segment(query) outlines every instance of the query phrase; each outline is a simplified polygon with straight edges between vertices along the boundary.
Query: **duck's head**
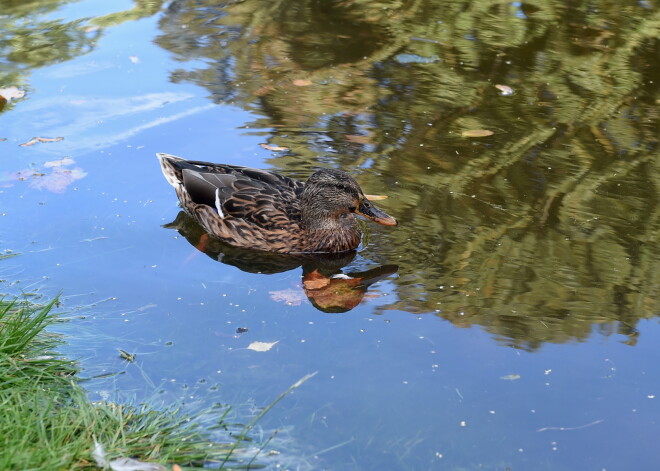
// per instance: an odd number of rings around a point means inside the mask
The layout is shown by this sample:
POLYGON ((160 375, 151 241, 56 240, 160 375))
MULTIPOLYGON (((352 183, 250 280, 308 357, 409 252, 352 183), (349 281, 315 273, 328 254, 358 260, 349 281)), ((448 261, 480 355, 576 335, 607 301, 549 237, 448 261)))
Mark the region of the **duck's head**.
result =
POLYGON ((302 219, 307 229, 332 229, 353 224, 355 213, 382 225, 397 226, 397 221, 386 213, 378 208, 365 196, 357 182, 346 172, 334 169, 321 169, 310 176, 306 183, 301 196, 302 219))

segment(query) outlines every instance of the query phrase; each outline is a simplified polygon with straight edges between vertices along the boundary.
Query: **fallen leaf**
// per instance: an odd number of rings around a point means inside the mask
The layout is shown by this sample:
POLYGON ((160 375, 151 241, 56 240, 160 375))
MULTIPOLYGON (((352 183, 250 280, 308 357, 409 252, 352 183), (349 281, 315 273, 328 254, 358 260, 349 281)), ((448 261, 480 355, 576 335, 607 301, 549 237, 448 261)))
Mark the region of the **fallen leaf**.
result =
POLYGON ((498 379, 510 381, 514 381, 519 379, 522 377, 518 374, 511 374, 503 376, 502 376, 498 379))
POLYGON ((247 349, 259 352, 264 352, 269 351, 272 347, 278 343, 279 343, 279 341, 271 342, 263 342, 255 341, 250 344, 247 348, 247 349))
POLYGON ((495 87, 499 90, 500 90, 502 95, 507 96, 512 95, 514 92, 512 88, 506 85, 500 84, 496 84, 495 87))
POLYGON ((493 131, 487 130, 482 130, 470 130, 462 131, 461 135, 464 137, 486 137, 494 134, 493 131))
POLYGON ((136 354, 132 354, 121 349, 118 349, 119 353, 119 357, 127 361, 132 363, 134 362, 136 358, 136 354))
POLYGON ((289 148, 281 146, 266 144, 267 143, 263 143, 259 144, 262 148, 273 151, 285 151, 289 150, 289 148))
POLYGON ((365 195, 365 196, 368 200, 373 201, 384 200, 388 198, 388 195, 365 195))
POLYGON ((19 145, 23 147, 27 146, 31 146, 39 142, 56 142, 60 141, 64 139, 63 137, 49 138, 37 137, 33 137, 31 140, 25 143, 19 144, 19 145))
POLYGON ((296 86, 308 86, 312 84, 312 81, 307 79, 297 79, 293 81, 293 84, 296 86))
POLYGON ((309 273, 304 277, 303 282, 304 289, 309 290, 317 290, 325 287, 331 283, 331 279, 321 274, 316 270, 312 271, 314 272, 309 273))

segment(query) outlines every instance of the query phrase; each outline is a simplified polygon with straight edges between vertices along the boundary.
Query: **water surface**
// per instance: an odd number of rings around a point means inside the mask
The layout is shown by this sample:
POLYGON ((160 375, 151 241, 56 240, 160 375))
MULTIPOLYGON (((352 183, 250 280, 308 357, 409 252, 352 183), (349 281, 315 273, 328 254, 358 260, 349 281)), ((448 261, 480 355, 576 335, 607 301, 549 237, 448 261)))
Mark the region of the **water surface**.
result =
POLYGON ((41 1, 4 3, 0 89, 26 94, 5 104, 0 116, 0 201, 1 250, 21 255, 2 261, 3 292, 61 293, 68 317, 69 354, 80 358, 84 376, 122 373, 86 383, 92 396, 168 404, 180 400, 194 411, 217 402, 234 406, 237 420, 245 420, 305 374, 319 373, 268 413, 254 439, 263 440, 281 430, 269 447, 282 453, 261 460, 273 469, 392 469, 513 470, 652 469, 657 465, 659 304, 659 65, 660 10, 655 2, 570 4, 563 2, 396 2, 182 1, 41 1), (177 207, 176 197, 160 172, 155 153, 272 169, 303 180, 320 166, 342 168, 354 174, 366 193, 389 196, 378 204, 400 221, 397 229, 368 224, 359 252, 329 266, 266 260, 213 243, 177 207), (316 269, 333 286, 322 294, 305 283, 316 269), (248 349, 252 341, 274 344, 266 353, 248 349), (116 349, 137 353, 136 363, 126 364, 116 349), (35 137, 61 140, 25 144, 35 137))

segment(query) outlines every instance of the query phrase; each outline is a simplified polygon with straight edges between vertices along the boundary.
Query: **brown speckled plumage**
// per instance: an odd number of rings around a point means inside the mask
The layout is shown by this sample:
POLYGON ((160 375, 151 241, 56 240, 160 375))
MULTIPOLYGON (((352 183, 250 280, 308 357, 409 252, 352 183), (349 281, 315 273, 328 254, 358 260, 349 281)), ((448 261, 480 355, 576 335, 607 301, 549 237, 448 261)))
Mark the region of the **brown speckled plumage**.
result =
POLYGON ((396 225, 396 220, 374 206, 365 196, 356 181, 345 172, 331 169, 322 169, 313 174, 305 183, 264 170, 228 165, 186 160, 169 154, 158 154, 164 176, 174 188, 183 208, 196 219, 209 234, 232 245, 279 253, 329 253, 355 249, 360 244, 361 232, 355 217, 356 213, 385 225, 396 225))

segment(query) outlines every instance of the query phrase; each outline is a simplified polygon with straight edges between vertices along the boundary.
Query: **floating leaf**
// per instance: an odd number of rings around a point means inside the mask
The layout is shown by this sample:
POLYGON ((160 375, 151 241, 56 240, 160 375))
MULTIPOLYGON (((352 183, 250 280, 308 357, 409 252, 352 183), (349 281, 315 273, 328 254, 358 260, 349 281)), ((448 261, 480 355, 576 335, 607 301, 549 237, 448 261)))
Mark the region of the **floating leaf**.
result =
POLYGON ((121 349, 119 349, 119 354, 120 358, 132 363, 134 362, 136 358, 136 354, 132 354, 121 349))
POLYGON ((289 150, 289 148, 281 146, 266 144, 267 143, 263 143, 259 144, 262 148, 273 151, 285 151, 289 150))
POLYGON ((479 130, 469 130, 463 131, 461 132, 461 136, 466 137, 485 137, 490 136, 494 134, 493 131, 481 129, 479 130))
POLYGON ((37 137, 33 137, 31 140, 25 143, 19 145, 23 147, 27 146, 31 146, 39 142, 56 142, 60 141, 64 139, 63 137, 49 138, 37 137))
POLYGON ((499 90, 500 90, 502 95, 507 96, 512 95, 514 92, 512 88, 506 85, 500 84, 496 84, 495 87, 499 90))
POLYGON ((503 376, 502 376, 498 379, 510 381, 514 381, 519 379, 522 377, 518 374, 511 374, 503 376))
POLYGON ((309 290, 317 290, 323 288, 327 286, 331 283, 331 279, 319 273, 318 270, 314 270, 314 271, 308 274, 304 278, 303 283, 304 289, 309 290))
POLYGON ((280 341, 270 342, 263 342, 255 341, 250 344, 247 348, 247 349, 259 352, 264 352, 268 351, 275 345, 280 341))

